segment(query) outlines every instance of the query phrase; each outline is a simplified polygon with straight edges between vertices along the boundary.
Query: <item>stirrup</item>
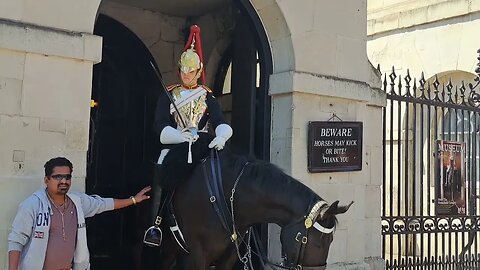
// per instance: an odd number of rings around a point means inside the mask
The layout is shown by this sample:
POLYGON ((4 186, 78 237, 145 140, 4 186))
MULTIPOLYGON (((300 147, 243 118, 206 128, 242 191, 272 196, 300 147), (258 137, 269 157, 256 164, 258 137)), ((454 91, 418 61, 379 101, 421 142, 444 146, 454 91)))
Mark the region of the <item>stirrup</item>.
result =
POLYGON ((145 232, 143 241, 145 245, 149 246, 150 247, 158 247, 161 245, 163 234, 161 230, 158 226, 152 225, 154 226, 149 227, 145 232))

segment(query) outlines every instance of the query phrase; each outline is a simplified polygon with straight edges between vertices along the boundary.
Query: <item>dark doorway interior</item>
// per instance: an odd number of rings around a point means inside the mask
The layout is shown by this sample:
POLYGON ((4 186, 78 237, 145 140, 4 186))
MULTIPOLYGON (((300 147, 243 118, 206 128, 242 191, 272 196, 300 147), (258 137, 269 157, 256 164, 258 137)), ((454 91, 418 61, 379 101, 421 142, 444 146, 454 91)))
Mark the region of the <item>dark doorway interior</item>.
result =
POLYGON ((270 98, 268 93, 269 87, 269 77, 273 72, 272 56, 265 30, 252 4, 247 0, 238 0, 233 2, 237 9, 235 21, 235 29, 233 30, 231 43, 224 54, 216 75, 214 85, 215 96, 220 97, 224 111, 234 130, 231 143, 237 152, 266 161, 270 161, 270 133, 271 111, 270 98))
MULTIPOLYGON (((236 0, 235 4, 238 9, 235 20, 236 26, 233 32, 231 44, 223 57, 222 63, 217 74, 214 88, 221 97, 223 103, 231 103, 224 107, 232 108, 229 114, 234 133, 231 139, 231 143, 238 153, 249 155, 261 160, 270 161, 270 135, 271 109, 270 98, 268 94, 269 86, 269 77, 273 70, 271 52, 264 28, 250 1, 242 0, 236 0), (230 93, 225 93, 226 80, 230 80, 230 93)), ((260 243, 264 252, 267 250, 268 232, 267 224, 257 224, 255 229, 260 237, 260 243)), ((263 269, 257 256, 252 256, 254 269, 263 269)), ((243 265, 239 262, 234 269, 243 269, 243 265)), ((255 249, 254 252, 258 254, 259 250, 255 249)))
MULTIPOLYGON (((103 196, 123 198, 133 195, 143 187, 150 184, 152 163, 158 155, 158 140, 152 130, 153 115, 160 84, 151 69, 148 61, 154 61, 146 47, 129 29, 107 16, 99 15, 94 33, 103 37, 103 59, 101 63, 94 66, 92 98, 99 104, 91 110, 90 145, 88 152, 86 190, 88 194, 99 194, 103 196)), ((91 255, 92 269, 146 269, 139 268, 143 248, 140 242, 142 238, 142 231, 148 219, 149 203, 138 206, 106 213, 89 220, 88 225, 88 238, 91 255)))

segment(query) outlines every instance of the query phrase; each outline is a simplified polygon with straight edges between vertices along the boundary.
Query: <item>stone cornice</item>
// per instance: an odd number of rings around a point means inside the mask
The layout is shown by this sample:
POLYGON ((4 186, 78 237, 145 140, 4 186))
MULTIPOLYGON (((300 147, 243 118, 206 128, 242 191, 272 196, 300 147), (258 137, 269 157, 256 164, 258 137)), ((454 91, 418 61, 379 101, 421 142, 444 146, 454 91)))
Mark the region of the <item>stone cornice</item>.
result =
POLYGON ((299 71, 290 71, 286 72, 273 74, 270 80, 270 95, 277 95, 291 93, 307 93, 316 95, 333 97, 365 102, 370 105, 383 107, 386 106, 386 96, 384 91, 366 82, 337 77, 322 75, 309 72, 299 71))
POLYGON ((413 6, 403 5, 391 6, 380 9, 373 10, 369 10, 368 14, 367 29, 367 35, 371 36, 399 29, 403 29, 416 26, 465 16, 469 16, 480 13, 480 5, 479 1, 463 0, 452 0, 448 1, 444 1, 422 6, 413 6))
POLYGON ((101 62, 101 56, 102 38, 88 33, 75 32, 71 32, 63 30, 8 20, 0 20, 0 49, 4 49, 22 52, 33 53, 44 55, 61 57, 94 62, 95 63, 101 62))

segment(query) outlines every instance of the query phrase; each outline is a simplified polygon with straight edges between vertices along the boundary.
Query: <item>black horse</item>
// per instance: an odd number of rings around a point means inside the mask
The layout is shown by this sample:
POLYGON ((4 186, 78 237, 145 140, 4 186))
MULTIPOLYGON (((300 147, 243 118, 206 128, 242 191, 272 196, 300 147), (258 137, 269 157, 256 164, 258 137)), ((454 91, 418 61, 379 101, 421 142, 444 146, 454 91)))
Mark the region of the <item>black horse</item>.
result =
POLYGON ((170 269, 179 255, 184 255, 185 269, 205 270, 215 261, 216 270, 230 270, 238 259, 236 245, 232 244, 232 239, 241 240, 250 226, 263 223, 275 223, 282 227, 281 234, 282 251, 284 259, 283 266, 293 270, 300 266, 304 269, 321 269, 326 263, 329 248, 333 238, 333 233, 337 220, 335 216, 346 212, 350 206, 338 206, 338 200, 330 205, 310 189, 275 166, 267 162, 255 160, 248 160, 244 157, 234 155, 227 149, 219 152, 218 156, 205 158, 193 170, 188 180, 184 181, 177 186, 172 201, 174 211, 188 250, 188 254, 180 248, 170 232, 164 234, 162 246, 162 269, 170 269), (223 225, 212 202, 211 190, 206 183, 205 178, 211 178, 212 174, 208 172, 214 163, 220 164, 217 178, 222 179, 225 202, 220 198, 215 202, 224 203, 230 208, 233 204, 233 211, 229 212, 228 229, 223 225))

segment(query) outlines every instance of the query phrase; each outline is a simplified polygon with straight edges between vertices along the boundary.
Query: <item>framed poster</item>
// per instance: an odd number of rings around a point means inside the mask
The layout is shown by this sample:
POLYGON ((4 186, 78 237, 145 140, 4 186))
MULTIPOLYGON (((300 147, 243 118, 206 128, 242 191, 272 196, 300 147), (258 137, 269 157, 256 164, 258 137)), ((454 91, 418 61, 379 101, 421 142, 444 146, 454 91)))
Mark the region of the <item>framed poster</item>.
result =
POLYGON ((465 198, 466 194, 465 171, 465 143, 453 141, 437 140, 436 145, 437 152, 435 166, 435 191, 436 189, 435 211, 436 215, 466 215, 466 202, 465 198))

